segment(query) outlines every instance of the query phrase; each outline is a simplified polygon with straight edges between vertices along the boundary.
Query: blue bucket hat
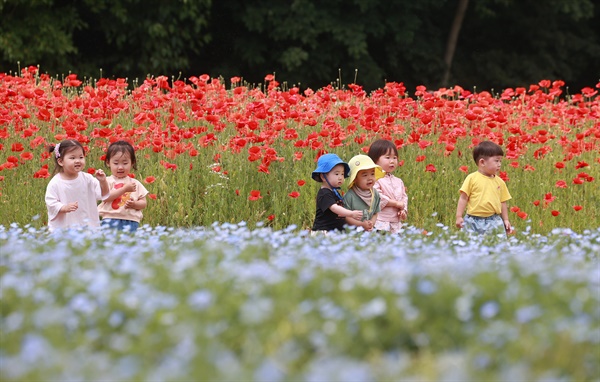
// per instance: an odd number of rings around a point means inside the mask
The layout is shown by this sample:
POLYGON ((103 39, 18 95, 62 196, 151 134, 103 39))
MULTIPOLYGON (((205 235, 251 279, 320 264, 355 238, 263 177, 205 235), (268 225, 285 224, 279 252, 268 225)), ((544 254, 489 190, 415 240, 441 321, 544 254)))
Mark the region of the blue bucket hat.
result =
POLYGON ((346 179, 350 174, 350 169, 349 165, 345 162, 341 160, 338 155, 330 153, 329 154, 325 154, 318 158, 317 167, 312 173, 312 179, 318 182, 322 182, 319 174, 324 174, 330 172, 336 165, 341 164, 345 167, 344 176, 346 179))

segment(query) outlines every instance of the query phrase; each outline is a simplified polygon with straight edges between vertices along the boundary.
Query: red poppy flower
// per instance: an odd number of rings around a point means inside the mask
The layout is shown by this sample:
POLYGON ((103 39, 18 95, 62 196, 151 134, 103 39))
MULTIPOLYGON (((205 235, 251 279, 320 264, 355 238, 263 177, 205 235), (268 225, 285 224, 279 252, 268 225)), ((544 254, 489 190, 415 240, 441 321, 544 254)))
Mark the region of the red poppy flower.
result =
POLYGON ((561 169, 565 168, 565 164, 562 162, 557 162, 555 165, 555 166, 557 169, 561 169))
POLYGON ((248 160, 251 162, 258 160, 261 158, 261 151, 260 147, 256 146, 253 146, 248 149, 249 157, 248 155, 248 160))
POLYGON ((426 156, 424 155, 419 155, 421 156, 417 156, 415 160, 417 161, 415 162, 421 162, 425 160, 426 158, 426 156))
POLYGON ((155 182, 156 178, 153 176, 149 176, 145 178, 145 183, 150 184, 154 182, 155 182))
POLYGON ((431 145, 432 143, 432 142, 424 140, 420 140, 418 144, 420 148, 420 149, 424 149, 431 145))
POLYGON ((34 174, 34 178, 47 178, 51 175, 50 174, 48 170, 46 165, 45 165, 46 167, 43 167, 34 174))
POLYGON ((557 216, 561 213, 560 212, 556 210, 552 210, 551 212, 552 216, 556 217, 557 216))
POLYGON ((573 208, 575 211, 579 211, 583 209, 584 208, 580 205, 577 205, 573 206, 573 208))
POLYGON ((461 166, 460 165, 459 170, 465 173, 469 172, 468 171, 468 167, 466 166, 461 166))
POLYGON ((574 178, 572 182, 573 184, 577 184, 580 185, 584 183, 584 180, 580 178, 574 178))
POLYGON ((526 219, 528 216, 528 214, 523 211, 519 211, 517 214, 518 217, 522 219, 526 219))
POLYGON ((94 175, 96 171, 94 168, 91 167, 87 169, 87 173, 92 174, 90 175, 94 175))
POLYGON ((2 181, 6 178, 4 176, 0 176, 0 181, 2 181))
POLYGON ((300 193, 296 191, 294 191, 288 194, 288 196, 292 198, 298 198, 300 195, 300 193))
POLYGON ((514 206, 510 208, 511 211, 516 213, 520 211, 520 208, 516 206, 514 206))
POLYGON ((298 180, 297 182, 298 186, 302 186, 306 184, 307 183, 303 180, 298 180))
POLYGON ((437 171, 436 167, 432 164, 428 164, 426 167, 425 171, 427 172, 431 172, 435 173, 437 171))
POLYGON ((581 168, 588 167, 589 165, 589 164, 583 161, 578 161, 577 166, 576 164, 575 169, 579 169, 581 168))
POLYGON ((518 168, 519 167, 519 163, 520 162, 514 161, 509 164, 509 165, 514 168, 518 168))
POLYGON ((252 190, 250 193, 250 197, 249 195, 248 200, 253 201, 257 200, 261 198, 262 198, 261 194, 259 190, 252 190))
POLYGON ((239 189, 237 189, 236 188, 235 193, 238 197, 240 194, 240 193, 239 189))
POLYGON ((556 182, 555 186, 558 188, 567 188, 567 184, 564 180, 560 180, 556 182))
POLYGON ((547 203, 549 203, 555 200, 555 197, 551 194, 553 193, 546 193, 544 197, 544 201, 547 203))
POLYGON ((155 194, 148 194, 148 197, 151 199, 155 200, 157 199, 157 195, 155 194))
POLYGON ((535 171, 535 168, 534 167, 530 165, 526 165, 524 168, 525 171, 535 171))
POLYGON ((24 152, 20 154, 21 159, 25 161, 34 159, 33 158, 33 154, 30 152, 24 152))
POLYGON ((539 200, 536 200, 533 202, 534 206, 539 206, 540 202, 539 200))
POLYGON ((22 144, 20 143, 13 143, 11 146, 11 151, 15 152, 19 152, 24 150, 24 148, 22 144))
POLYGON ((274 220, 275 216, 276 215, 272 214, 270 215, 266 218, 270 221, 274 220))

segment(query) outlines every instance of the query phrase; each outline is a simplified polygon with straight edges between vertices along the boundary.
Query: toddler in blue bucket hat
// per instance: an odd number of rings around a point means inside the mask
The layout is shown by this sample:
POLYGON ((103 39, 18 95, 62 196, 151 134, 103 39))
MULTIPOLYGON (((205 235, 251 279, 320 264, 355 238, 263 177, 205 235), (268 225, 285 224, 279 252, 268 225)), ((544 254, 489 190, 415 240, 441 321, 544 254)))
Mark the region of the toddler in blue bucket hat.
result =
POLYGON ((344 179, 348 177, 350 172, 349 165, 343 161, 335 154, 323 154, 318 160, 317 167, 312 173, 312 179, 323 184, 318 192, 316 200, 316 214, 312 229, 313 232, 326 232, 334 230, 343 230, 346 217, 350 217, 358 220, 362 220, 362 211, 352 211, 343 207, 343 198, 338 191, 344 182, 344 179))

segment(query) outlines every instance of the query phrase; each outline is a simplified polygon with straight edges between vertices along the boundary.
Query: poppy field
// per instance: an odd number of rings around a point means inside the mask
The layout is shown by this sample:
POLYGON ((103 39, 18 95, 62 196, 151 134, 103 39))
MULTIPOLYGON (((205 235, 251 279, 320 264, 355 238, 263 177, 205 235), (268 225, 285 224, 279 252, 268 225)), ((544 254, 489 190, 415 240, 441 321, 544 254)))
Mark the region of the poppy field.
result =
POLYGON ((396 82, 368 94, 358 85, 301 90, 266 75, 264 83, 252 87, 236 77, 228 80, 203 75, 182 80, 159 77, 129 83, 124 79, 79 80, 75 74, 54 79, 29 66, 18 75, 0 74, 0 380, 4 381, 45 380, 177 381, 181 380, 330 381, 428 380, 579 381, 600 379, 600 172, 600 83, 574 92, 561 81, 545 81, 523 88, 476 92, 460 88, 410 91, 396 82), (133 174, 150 192, 140 229, 131 234, 105 229, 74 229, 49 234, 43 194, 54 169, 47 147, 66 138, 78 139, 86 147, 88 171, 104 167, 102 155, 110 142, 125 138, 135 146, 138 166, 133 174), (319 155, 331 151, 346 160, 363 151, 377 138, 391 139, 398 146, 401 164, 395 173, 408 186, 408 220, 400 236, 356 231, 310 236, 318 184, 310 178, 319 155), (506 150, 501 174, 514 198, 508 202, 515 233, 507 237, 473 236, 454 227, 458 191, 466 175, 476 169, 470 149, 481 140, 493 140, 506 150))
POLYGON ((237 77, 226 80, 203 75, 179 81, 162 76, 129 83, 126 79, 79 79, 75 73, 58 79, 39 72, 37 67, 24 68, 19 75, 0 74, 0 225, 30 224, 38 229, 47 223, 44 192, 54 166, 46 147, 66 138, 78 139, 87 149, 87 168, 105 168, 102 158, 110 141, 128 139, 136 148, 138 167, 134 174, 151 193, 142 224, 182 227, 207 226, 215 222, 261 222, 277 230, 293 224, 303 230, 310 227, 314 218, 314 198, 319 187, 309 178, 320 154, 333 151, 345 160, 368 149, 369 144, 377 138, 391 139, 398 146, 401 165, 394 174, 404 180, 409 196, 408 224, 427 230, 437 223, 453 226, 459 189, 466 174, 476 169, 470 153, 473 145, 482 140, 493 140, 506 150, 501 174, 514 198, 509 201, 511 223, 520 231, 530 226, 533 233, 546 233, 559 226, 579 231, 600 226, 600 188, 598 184, 600 161, 599 84, 574 91, 560 81, 543 80, 526 88, 508 88, 498 92, 454 88, 430 90, 422 86, 410 91, 400 83, 390 83, 369 94, 354 83, 341 88, 329 86, 314 91, 279 83, 273 75, 267 75, 263 84, 250 86, 237 77))

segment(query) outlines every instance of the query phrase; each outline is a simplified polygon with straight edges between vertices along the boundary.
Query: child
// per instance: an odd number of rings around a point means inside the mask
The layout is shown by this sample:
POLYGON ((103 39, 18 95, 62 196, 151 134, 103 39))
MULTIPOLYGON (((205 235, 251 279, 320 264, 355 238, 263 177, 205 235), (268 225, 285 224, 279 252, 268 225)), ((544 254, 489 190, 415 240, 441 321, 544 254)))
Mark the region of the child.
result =
POLYGON ((490 141, 483 141, 473 149, 473 157, 478 167, 477 171, 467 176, 460 190, 460 196, 457 207, 456 218, 456 227, 461 228, 465 227, 467 231, 476 232, 481 234, 490 233, 502 230, 507 233, 511 232, 512 228, 508 218, 508 211, 507 202, 511 197, 504 181, 496 175, 500 168, 504 153, 500 146, 490 141), (466 207, 467 215, 462 219, 466 207))
POLYGON ((403 181, 391 173, 398 167, 398 151, 395 145, 391 141, 381 139, 374 142, 371 146, 368 153, 369 157, 378 165, 382 168, 385 173, 384 177, 376 181, 374 188, 378 191, 381 199, 380 204, 381 211, 377 216, 377 220, 375 223, 375 230, 387 231, 393 233, 399 233, 402 226, 401 221, 407 220, 407 208, 408 198, 403 181))
POLYGON ((318 182, 322 182, 322 186, 318 192, 316 200, 316 214, 312 229, 313 232, 339 230, 343 230, 345 222, 344 217, 352 217, 356 219, 362 219, 362 211, 351 211, 343 207, 343 201, 342 197, 338 191, 350 171, 348 164, 344 162, 335 154, 325 154, 318 158, 317 167, 312 174, 312 178, 318 182))
POLYGON ((143 216, 142 211, 147 205, 146 198, 148 191, 139 181, 128 176, 132 167, 137 170, 137 165, 134 148, 130 143, 121 140, 110 144, 107 151, 105 159, 105 163, 110 169, 112 175, 107 178, 110 191, 110 195, 102 200, 104 201, 98 206, 99 215, 103 218, 101 223, 103 227, 107 226, 121 230, 136 231, 143 216))
POLYGON ((65 140, 54 146, 49 147, 49 151, 54 153, 55 168, 53 177, 47 186, 45 198, 48 214, 48 224, 50 232, 58 229, 85 225, 93 227, 99 227, 99 219, 96 202, 109 194, 109 189, 105 174, 101 169, 95 172, 95 178, 86 172, 82 172, 85 167, 85 152, 83 146, 77 140, 65 140))
POLYGON ((350 210, 357 210, 362 211, 362 219, 356 219, 353 217, 347 217, 346 222, 351 225, 362 227, 368 231, 372 230, 377 219, 378 212, 380 211, 380 197, 378 191, 373 188, 376 181, 384 176, 383 172, 380 166, 376 165, 370 157, 366 155, 357 155, 350 160, 350 188, 344 197, 344 206, 350 210))

